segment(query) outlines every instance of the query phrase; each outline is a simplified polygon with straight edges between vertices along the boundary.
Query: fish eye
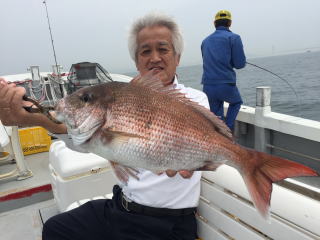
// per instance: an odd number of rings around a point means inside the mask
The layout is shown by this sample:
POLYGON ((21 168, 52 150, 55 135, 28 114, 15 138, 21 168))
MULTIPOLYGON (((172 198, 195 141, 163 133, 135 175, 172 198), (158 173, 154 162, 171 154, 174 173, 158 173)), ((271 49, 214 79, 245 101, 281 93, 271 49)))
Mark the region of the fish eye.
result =
POLYGON ((86 103, 92 100, 93 98, 93 94, 89 93, 84 93, 84 94, 80 96, 80 100, 86 103))

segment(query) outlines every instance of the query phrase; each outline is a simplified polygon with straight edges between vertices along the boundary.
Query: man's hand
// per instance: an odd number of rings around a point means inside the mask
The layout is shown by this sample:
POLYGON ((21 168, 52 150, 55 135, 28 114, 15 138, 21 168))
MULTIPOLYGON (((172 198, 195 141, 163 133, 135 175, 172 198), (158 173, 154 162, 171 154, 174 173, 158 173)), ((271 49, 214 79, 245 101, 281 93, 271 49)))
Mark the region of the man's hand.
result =
POLYGON ((23 101, 23 97, 26 93, 26 90, 22 87, 18 87, 13 83, 9 83, 4 79, 0 77, 0 119, 3 124, 9 126, 21 126, 25 127, 32 126, 41 126, 54 133, 67 133, 65 124, 57 124, 53 122, 44 115, 39 113, 30 113, 23 108, 33 104, 27 101, 23 101))
POLYGON ((25 95, 26 91, 23 87, 18 87, 13 83, 8 83, 2 78, 0 78, 0 119, 4 125, 9 125, 13 126, 17 125, 21 126, 25 126, 30 124, 30 118, 31 114, 26 111, 22 106, 30 106, 30 103, 23 101, 22 97, 25 95))
POLYGON ((167 170, 166 173, 168 177, 172 177, 176 175, 178 173, 184 178, 191 178, 193 174, 193 171, 184 170, 178 171, 171 170, 167 170))

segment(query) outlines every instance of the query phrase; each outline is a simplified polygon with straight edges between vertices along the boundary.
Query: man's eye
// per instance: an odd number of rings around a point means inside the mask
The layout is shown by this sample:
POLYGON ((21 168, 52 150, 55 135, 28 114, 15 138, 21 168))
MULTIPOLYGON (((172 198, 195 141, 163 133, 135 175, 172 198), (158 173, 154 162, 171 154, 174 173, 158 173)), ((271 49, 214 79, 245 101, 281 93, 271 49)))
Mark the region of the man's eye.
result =
POLYGON ((169 51, 167 48, 160 48, 160 50, 159 48, 160 52, 165 53, 169 51))
POLYGON ((144 50, 140 53, 143 55, 146 55, 150 53, 152 51, 148 50, 144 50))

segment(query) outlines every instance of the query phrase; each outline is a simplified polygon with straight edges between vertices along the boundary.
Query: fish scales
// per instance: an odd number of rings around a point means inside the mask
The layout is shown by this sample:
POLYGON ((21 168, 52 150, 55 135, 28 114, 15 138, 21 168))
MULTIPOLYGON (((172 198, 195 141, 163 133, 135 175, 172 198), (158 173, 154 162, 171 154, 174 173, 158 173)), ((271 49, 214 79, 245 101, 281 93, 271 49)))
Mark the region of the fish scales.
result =
POLYGON ((123 153, 127 153, 131 150, 137 154, 137 160, 146 159, 147 166, 139 166, 144 168, 148 167, 154 170, 164 170, 169 168, 176 170, 183 168, 186 169, 193 169, 200 168, 205 161, 213 161, 212 157, 222 155, 220 154, 214 154, 215 149, 221 152, 218 148, 212 148, 214 139, 214 134, 207 134, 214 131, 211 123, 195 112, 192 108, 188 108, 183 104, 161 94, 156 94, 148 89, 143 89, 128 85, 128 88, 124 91, 115 92, 115 97, 117 100, 112 107, 112 116, 110 123, 117 131, 124 132, 141 136, 142 138, 133 140, 119 149, 119 154, 123 153), (182 107, 184 111, 179 111, 182 107))

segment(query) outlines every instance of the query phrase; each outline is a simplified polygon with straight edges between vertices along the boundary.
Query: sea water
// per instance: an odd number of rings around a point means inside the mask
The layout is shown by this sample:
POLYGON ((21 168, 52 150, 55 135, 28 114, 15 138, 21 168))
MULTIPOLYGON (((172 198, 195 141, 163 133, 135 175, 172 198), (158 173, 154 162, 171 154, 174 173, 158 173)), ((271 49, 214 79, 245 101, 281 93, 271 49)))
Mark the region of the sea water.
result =
MULTIPOLYGON (((308 52, 296 54, 259 58, 247 59, 247 61, 264 68, 278 75, 289 83, 296 92, 298 97, 286 82, 267 72, 248 64, 244 69, 236 70, 237 78, 237 85, 239 89, 245 105, 254 107, 256 99, 256 87, 263 86, 271 86, 271 107, 272 111, 299 117, 320 121, 320 51, 316 52, 308 52)), ((202 65, 194 65, 196 66, 179 67, 177 71, 179 80, 187 86, 193 87, 202 91, 201 79, 202 75, 202 65)))

